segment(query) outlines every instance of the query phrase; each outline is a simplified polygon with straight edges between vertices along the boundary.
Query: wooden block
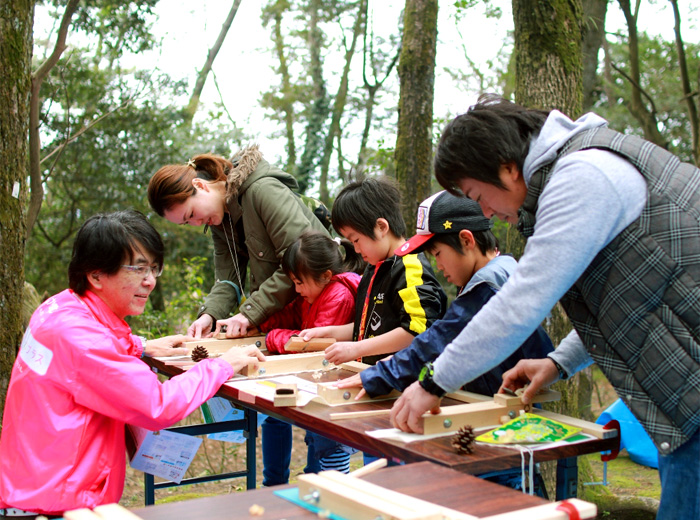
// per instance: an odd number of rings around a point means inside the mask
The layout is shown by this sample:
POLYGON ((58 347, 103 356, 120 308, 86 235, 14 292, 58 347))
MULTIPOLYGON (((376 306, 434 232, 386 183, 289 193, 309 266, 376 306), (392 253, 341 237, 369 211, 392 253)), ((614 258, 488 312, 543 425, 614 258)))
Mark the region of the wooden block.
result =
POLYGON ((340 365, 340 368, 353 372, 358 373, 371 366, 371 365, 356 361, 350 361, 340 365))
POLYGON ((327 471, 316 474, 299 475, 299 494, 300 498, 312 496, 314 492, 318 493, 317 506, 349 520, 374 520, 378 518, 388 518, 394 520, 476 520, 476 517, 394 491, 336 471, 327 471))
POLYGON ((450 406, 443 406, 440 413, 435 415, 428 413, 423 415, 424 434, 444 433, 450 431, 455 431, 464 426, 469 425, 476 429, 491 426, 499 426, 501 416, 506 415, 513 412, 515 418, 523 408, 522 404, 507 407, 490 401, 450 406))
POLYGON ((63 518, 66 520, 100 520, 102 518, 89 509, 85 508, 82 508, 64 512, 63 518))
POLYGON ((540 409, 532 410, 532 413, 572 426, 582 428, 583 433, 589 434, 597 438, 602 439, 614 438, 618 436, 618 431, 614 429, 604 429, 603 426, 598 424, 549 411, 540 409))
POLYGON ((359 400, 355 402, 355 398, 362 389, 362 387, 340 388, 335 387, 335 381, 328 383, 317 383, 317 394, 329 405, 347 404, 384 399, 396 399, 402 394, 394 389, 389 395, 373 398, 366 394, 359 400))
POLYGON ((479 402, 488 401, 492 400, 492 397, 462 390, 457 390, 459 391, 449 393, 444 396, 455 400, 467 403, 474 403, 479 402))
POLYGON ((119 504, 114 503, 112 504, 108 504, 95 507, 94 512, 103 520, 141 520, 141 518, 119 504))
POLYGON ((378 410, 369 410, 350 412, 346 412, 330 413, 330 419, 335 420, 352 419, 369 417, 381 415, 388 415, 391 410, 389 409, 380 409, 378 410))
MULTIPOLYGON (((571 516, 563 510, 558 510, 557 508, 561 502, 556 502, 538 506, 532 507, 506 513, 481 518, 481 520, 570 520, 571 516)), ((597 509, 596 505, 576 498, 572 498, 565 501, 573 506, 578 512, 579 518, 584 519, 593 519, 597 517, 597 509)))
POLYGON ((264 336, 250 336, 252 337, 247 337, 227 339, 206 338, 184 343, 185 347, 191 351, 195 346, 204 346, 210 354, 215 353, 223 353, 235 346, 243 347, 244 346, 253 345, 257 346, 261 350, 266 348, 264 336))
POLYGON ((322 351, 336 342, 335 338, 315 338, 305 341, 301 338, 297 336, 292 336, 284 346, 285 351, 290 352, 305 352, 322 351))
POLYGON ((266 377, 275 375, 308 371, 323 370, 328 370, 336 366, 326 360, 323 352, 311 353, 292 354, 266 357, 266 361, 257 363, 258 369, 254 368, 255 362, 250 363, 248 366, 241 369, 240 374, 249 377, 266 377))
MULTIPOLYGON (((538 403, 558 401, 561 399, 561 393, 557 391, 546 389, 548 390, 542 390, 534 396, 531 402, 534 403, 538 403)), ((510 395, 503 393, 498 393, 493 396, 493 401, 504 406, 513 406, 521 403, 521 395, 510 395)))
POLYGON ((288 384, 276 383, 274 399, 274 406, 278 407, 297 406, 298 389, 296 384, 288 384))

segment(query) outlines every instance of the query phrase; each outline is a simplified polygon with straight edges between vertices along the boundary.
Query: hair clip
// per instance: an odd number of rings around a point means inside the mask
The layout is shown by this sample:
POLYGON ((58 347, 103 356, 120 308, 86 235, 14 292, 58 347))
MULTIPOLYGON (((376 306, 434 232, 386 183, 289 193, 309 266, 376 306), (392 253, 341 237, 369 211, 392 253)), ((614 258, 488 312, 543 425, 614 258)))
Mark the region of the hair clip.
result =
POLYGON ((193 159, 189 159, 187 162, 187 166, 189 167, 193 167, 191 168, 196 169, 196 167, 195 163, 193 159))

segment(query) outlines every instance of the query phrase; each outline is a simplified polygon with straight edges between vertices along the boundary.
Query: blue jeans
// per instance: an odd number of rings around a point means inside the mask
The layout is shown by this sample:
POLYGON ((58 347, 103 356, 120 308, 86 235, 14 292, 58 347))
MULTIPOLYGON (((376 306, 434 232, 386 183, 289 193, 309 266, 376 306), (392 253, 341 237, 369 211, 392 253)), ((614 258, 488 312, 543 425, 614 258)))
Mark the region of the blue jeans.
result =
POLYGON ((261 427, 262 431, 263 484, 263 486, 271 486, 288 483, 289 480, 292 444, 292 425, 269 416, 263 420, 261 427))
POLYGON ((661 483, 661 498, 656 520, 683 519, 700 519, 700 429, 689 440, 669 455, 663 455, 659 452, 659 475, 661 483))

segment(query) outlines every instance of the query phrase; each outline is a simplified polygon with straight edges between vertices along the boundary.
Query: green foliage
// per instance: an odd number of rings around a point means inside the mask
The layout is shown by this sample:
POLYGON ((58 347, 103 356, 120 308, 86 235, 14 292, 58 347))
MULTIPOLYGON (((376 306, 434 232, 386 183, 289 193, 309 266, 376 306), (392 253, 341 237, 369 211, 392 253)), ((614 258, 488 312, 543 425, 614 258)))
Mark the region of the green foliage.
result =
POLYGON ((130 325, 136 333, 150 339, 178 333, 186 333, 187 328, 197 317, 197 311, 205 296, 205 267, 209 259, 199 256, 188 258, 183 258, 181 263, 166 264, 159 283, 163 281, 178 282, 167 284, 172 288, 165 293, 167 303, 165 311, 155 311, 151 308, 142 315, 128 318, 130 325))
MULTIPOLYGON (((665 41, 660 36, 650 37, 645 32, 639 32, 639 50, 641 73, 641 87, 645 93, 645 102, 652 100, 659 129, 667 142, 669 151, 677 155, 684 161, 693 162, 691 129, 686 110, 686 104, 682 97, 682 88, 676 47, 674 41, 665 41)), ((630 134, 643 135, 640 126, 627 109, 626 105, 631 96, 631 84, 618 70, 611 70, 612 76, 600 93, 600 98, 594 105, 594 111, 608 120, 612 129, 630 134)), ((629 75, 629 55, 626 35, 614 34, 609 36, 609 51, 613 65, 629 75)), ((685 49, 690 78, 697 78, 700 65, 700 45, 686 42, 685 49)))
MULTIPOLYGON (((203 256, 211 259, 211 239, 200 232, 173 225, 152 214, 146 199, 146 188, 151 175, 164 164, 184 163, 194 155, 205 152, 217 153, 227 156, 244 142, 245 136, 227 117, 223 110, 215 108, 206 123, 189 126, 184 124, 184 108, 177 101, 187 97, 187 85, 166 75, 138 70, 124 70, 115 59, 109 62, 99 58, 100 42, 105 40, 104 31, 135 16, 133 30, 121 29, 125 42, 139 34, 147 40, 145 20, 146 6, 155 3, 150 1, 131 8, 107 2, 85 4, 93 17, 108 17, 78 26, 83 30, 97 31, 86 35, 88 42, 83 48, 74 44, 58 63, 42 86, 41 150, 45 197, 38 220, 27 242, 25 264, 26 278, 41 293, 55 293, 66 287, 66 270, 70 257, 74 235, 85 219, 97 213, 133 208, 147 214, 163 236, 166 247, 166 265, 184 256, 203 256)), ((159 288, 167 294, 180 283, 179 279, 163 276, 159 288)), ((203 269, 207 280, 213 280, 213 266, 210 260, 203 269)))

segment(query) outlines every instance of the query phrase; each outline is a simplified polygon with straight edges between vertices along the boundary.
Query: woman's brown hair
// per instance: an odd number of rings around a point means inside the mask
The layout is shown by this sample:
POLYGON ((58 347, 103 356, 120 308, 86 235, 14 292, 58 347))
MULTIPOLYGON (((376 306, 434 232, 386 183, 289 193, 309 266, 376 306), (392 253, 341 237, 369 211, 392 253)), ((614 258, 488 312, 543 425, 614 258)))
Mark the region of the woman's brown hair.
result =
POLYGON ((185 164, 174 164, 163 166, 151 177, 148 187, 148 198, 150 206, 158 215, 163 216, 165 212, 177 204, 181 204, 197 192, 191 180, 198 178, 211 182, 226 181, 228 173, 232 167, 232 163, 223 157, 211 154, 202 154, 196 156, 185 164))

